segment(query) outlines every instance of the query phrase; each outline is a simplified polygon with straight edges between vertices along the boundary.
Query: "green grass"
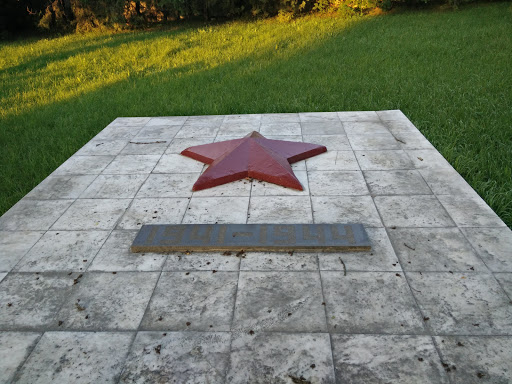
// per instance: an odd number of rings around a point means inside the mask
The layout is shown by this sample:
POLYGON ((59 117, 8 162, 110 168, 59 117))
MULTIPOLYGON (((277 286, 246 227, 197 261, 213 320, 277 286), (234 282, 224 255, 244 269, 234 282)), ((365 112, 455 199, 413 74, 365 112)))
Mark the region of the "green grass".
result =
POLYGON ((512 10, 508 3, 495 3, 490 5, 469 7, 456 12, 423 11, 349 20, 330 18, 310 17, 287 23, 274 21, 234 22, 220 25, 179 27, 172 30, 110 34, 72 35, 49 40, 32 40, 0 44, 0 214, 4 212, 117 116, 142 116, 401 109, 511 228, 512 223, 512 10))

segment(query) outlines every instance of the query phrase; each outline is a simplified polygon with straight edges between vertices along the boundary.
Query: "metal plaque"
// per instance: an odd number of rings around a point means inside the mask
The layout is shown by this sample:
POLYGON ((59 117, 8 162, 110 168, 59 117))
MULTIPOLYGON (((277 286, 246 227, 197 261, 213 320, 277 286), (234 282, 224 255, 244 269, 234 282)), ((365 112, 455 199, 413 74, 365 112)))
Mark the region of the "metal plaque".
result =
POLYGON ((310 251, 333 252, 365 251, 372 249, 366 232, 362 224, 189 224, 179 225, 143 225, 136 237, 131 247, 131 252, 149 252, 202 251, 200 252, 237 250, 254 251, 310 251))

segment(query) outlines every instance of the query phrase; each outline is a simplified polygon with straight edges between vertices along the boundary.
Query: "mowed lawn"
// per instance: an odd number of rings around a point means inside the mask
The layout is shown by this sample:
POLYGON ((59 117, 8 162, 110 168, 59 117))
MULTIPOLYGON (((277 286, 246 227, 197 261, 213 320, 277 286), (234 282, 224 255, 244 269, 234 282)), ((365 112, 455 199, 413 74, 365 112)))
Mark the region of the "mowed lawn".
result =
POLYGON ((420 11, 351 19, 315 16, 284 23, 275 20, 230 22, 216 25, 189 25, 155 31, 74 35, 47 40, 29 40, 0 44, 0 215, 7 210, 117 116, 150 116, 401 109, 511 228, 512 224, 512 9, 510 3, 495 3, 463 8, 458 11, 420 11))

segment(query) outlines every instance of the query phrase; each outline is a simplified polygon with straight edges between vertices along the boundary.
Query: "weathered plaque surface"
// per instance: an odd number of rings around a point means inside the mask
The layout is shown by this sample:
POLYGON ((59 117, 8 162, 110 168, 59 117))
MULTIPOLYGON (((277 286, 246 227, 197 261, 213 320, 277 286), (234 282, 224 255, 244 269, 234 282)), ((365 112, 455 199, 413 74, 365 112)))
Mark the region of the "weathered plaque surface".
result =
POLYGON ((184 225, 144 225, 137 235, 131 247, 131 252, 218 251, 236 250, 257 251, 312 251, 335 252, 362 251, 371 249, 368 237, 362 224, 188 224, 184 225))

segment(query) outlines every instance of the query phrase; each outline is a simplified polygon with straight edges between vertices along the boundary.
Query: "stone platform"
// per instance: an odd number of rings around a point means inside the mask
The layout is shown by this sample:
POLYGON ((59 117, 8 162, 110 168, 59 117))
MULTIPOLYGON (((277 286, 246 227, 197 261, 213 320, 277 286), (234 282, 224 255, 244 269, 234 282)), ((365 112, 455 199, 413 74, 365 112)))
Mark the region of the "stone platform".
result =
POLYGON ((400 111, 356 112, 137 118, 117 118, 0 219, 0 383, 155 383, 507 383, 512 381, 512 233, 507 227, 400 111), (284 223, 363 223, 373 246, 369 252, 331 254, 315 253, 213 253, 133 254, 128 250, 142 224, 284 223), (179 154, 186 147, 241 137, 255 130, 269 138, 325 144, 329 152, 292 165, 305 191, 291 190, 263 182, 245 180, 192 193, 192 187, 205 165, 179 154))

